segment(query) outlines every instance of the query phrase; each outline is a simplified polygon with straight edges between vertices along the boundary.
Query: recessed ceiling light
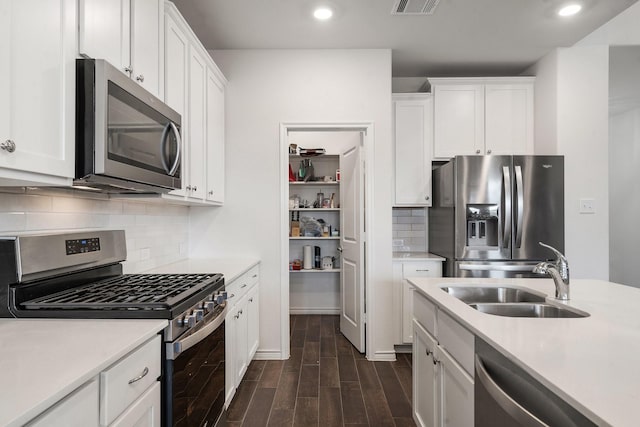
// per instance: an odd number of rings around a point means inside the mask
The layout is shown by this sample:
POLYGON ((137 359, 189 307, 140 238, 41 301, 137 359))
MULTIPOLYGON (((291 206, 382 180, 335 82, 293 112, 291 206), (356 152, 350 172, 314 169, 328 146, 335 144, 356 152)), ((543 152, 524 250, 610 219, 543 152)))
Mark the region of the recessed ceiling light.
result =
POLYGON ((320 7, 316 9, 315 9, 313 13, 314 17, 319 20, 326 20, 330 19, 333 15, 333 11, 329 8, 325 7, 320 7))
POLYGON ((558 11, 558 15, 563 17, 570 16, 577 14, 582 8, 582 6, 578 4, 570 4, 563 7, 558 11))

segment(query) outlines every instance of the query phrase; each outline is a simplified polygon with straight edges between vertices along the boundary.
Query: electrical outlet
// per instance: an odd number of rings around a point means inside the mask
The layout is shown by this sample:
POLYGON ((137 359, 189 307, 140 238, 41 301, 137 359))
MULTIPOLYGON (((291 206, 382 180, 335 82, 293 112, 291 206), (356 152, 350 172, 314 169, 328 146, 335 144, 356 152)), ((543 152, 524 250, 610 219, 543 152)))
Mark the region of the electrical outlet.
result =
POLYGON ((580 203, 579 212, 582 214, 594 214, 595 212, 595 200, 593 199, 580 199, 580 203))

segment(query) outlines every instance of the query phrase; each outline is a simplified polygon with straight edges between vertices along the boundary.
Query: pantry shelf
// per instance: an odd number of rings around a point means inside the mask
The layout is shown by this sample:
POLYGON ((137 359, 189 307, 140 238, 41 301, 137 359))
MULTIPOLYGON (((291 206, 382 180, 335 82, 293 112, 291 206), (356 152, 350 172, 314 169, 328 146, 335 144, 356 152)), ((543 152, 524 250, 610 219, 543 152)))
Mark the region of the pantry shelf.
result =
POLYGON ((290 240, 338 240, 341 238, 338 236, 334 236, 330 237, 289 237, 290 240))
POLYGON ((337 273, 341 272, 341 269, 306 269, 308 270, 303 269, 301 270, 291 270, 288 272, 293 273, 337 273))

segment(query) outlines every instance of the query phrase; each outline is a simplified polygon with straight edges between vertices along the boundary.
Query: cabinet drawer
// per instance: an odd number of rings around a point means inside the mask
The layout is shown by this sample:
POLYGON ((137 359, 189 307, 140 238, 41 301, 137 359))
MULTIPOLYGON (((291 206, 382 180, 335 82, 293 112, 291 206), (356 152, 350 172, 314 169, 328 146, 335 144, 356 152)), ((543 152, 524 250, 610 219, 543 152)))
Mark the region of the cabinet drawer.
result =
POLYGON ((434 337, 439 337, 436 333, 436 306, 427 300, 428 299, 419 293, 414 291, 413 294, 413 318, 419 323, 434 337))
POLYGON ((226 284, 225 287, 227 294, 228 302, 230 306, 234 306, 259 279, 259 266, 255 266, 234 280, 226 284))
POLYGON ((403 278, 414 277, 442 277, 442 262, 438 261, 434 262, 425 262, 407 263, 403 263, 403 278))
POLYGON ((438 341, 441 347, 448 351, 451 355, 465 370, 469 375, 474 376, 474 335, 445 313, 439 310, 437 319, 438 325, 438 341))
POLYGON ((100 425, 105 426, 110 424, 130 405, 151 386, 156 382, 161 373, 161 339, 158 335, 100 374, 100 425))

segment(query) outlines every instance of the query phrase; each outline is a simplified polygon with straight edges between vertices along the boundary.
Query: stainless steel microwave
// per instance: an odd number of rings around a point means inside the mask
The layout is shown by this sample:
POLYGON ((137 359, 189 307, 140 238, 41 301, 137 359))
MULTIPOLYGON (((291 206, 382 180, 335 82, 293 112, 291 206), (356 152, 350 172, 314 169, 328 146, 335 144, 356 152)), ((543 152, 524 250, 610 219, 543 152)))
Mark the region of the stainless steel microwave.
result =
POLYGON ((76 172, 74 186, 91 188, 111 193, 162 193, 181 188, 181 116, 130 78, 104 60, 94 59, 78 59, 76 63, 76 172))

